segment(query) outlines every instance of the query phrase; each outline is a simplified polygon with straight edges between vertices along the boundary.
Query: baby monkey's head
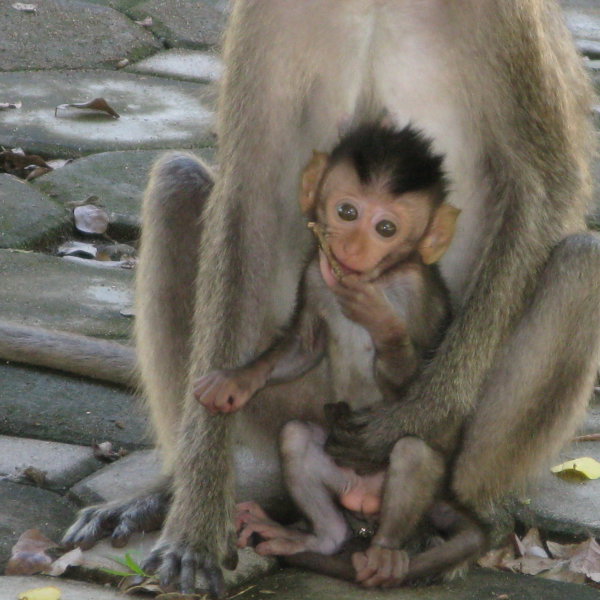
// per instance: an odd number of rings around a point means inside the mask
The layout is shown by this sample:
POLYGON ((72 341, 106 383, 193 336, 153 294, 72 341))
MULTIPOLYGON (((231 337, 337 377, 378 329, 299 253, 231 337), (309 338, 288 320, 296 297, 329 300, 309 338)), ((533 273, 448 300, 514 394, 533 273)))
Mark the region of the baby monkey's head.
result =
POLYGON ((300 199, 302 211, 312 221, 316 221, 315 232, 320 235, 321 253, 321 270, 326 281, 352 272, 372 280, 394 265, 410 257, 428 264, 436 263, 448 248, 452 239, 459 210, 445 202, 447 183, 443 168, 443 156, 432 152, 432 143, 420 131, 409 125, 400 130, 374 123, 360 126, 344 136, 330 154, 316 152, 303 172, 300 199))

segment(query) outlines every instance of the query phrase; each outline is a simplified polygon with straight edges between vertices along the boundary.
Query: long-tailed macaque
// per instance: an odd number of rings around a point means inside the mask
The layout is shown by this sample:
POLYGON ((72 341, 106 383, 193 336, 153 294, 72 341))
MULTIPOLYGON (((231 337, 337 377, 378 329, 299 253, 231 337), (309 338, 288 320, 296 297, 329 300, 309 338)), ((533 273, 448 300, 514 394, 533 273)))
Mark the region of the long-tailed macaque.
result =
POLYGON ((219 174, 214 184, 206 168, 190 155, 173 155, 156 163, 144 201, 141 261, 137 279, 137 345, 144 387, 171 487, 105 507, 88 508, 66 535, 66 542, 90 544, 105 534, 120 542, 167 513, 161 537, 148 562, 164 581, 192 590, 196 571, 207 573, 214 593, 222 592, 221 565, 235 565, 233 447, 256 458, 244 463, 243 475, 264 488, 278 476, 276 433, 289 419, 320 421, 323 412, 315 389, 328 390, 324 369, 317 367, 299 381, 266 389, 263 398, 235 415, 209 415, 193 396, 192 382, 213 369, 233 368, 268 348, 292 312, 306 254, 312 242, 295 200, 300 173, 314 149, 326 152, 335 145, 340 123, 357 124, 386 116, 399 128, 410 122, 434 140, 434 150, 444 155, 452 186, 447 200, 462 211, 454 242, 439 264, 456 311, 443 341, 402 402, 377 405, 344 421, 327 450, 343 457, 364 456, 383 461, 401 437, 425 435, 442 455, 461 442, 449 474, 448 489, 462 505, 479 515, 511 489, 520 485, 568 440, 585 411, 598 362, 600 331, 600 244, 586 229, 584 217, 590 198, 589 162, 595 140, 590 118, 591 88, 555 0, 356 0, 334 1, 236 0, 224 46, 225 73, 220 90, 218 133, 219 174))
MULTIPOLYGON (((309 265, 301 285, 302 295, 293 324, 276 344, 241 368, 210 372, 194 384, 195 397, 213 414, 235 412, 265 385, 297 379, 327 356, 334 399, 358 407, 379 401, 397 401, 417 373, 425 355, 431 355, 450 317, 449 297, 434 265, 444 254, 453 237, 458 210, 443 202, 446 195, 441 156, 431 153, 429 142, 409 125, 400 131, 369 123, 346 135, 329 155, 316 153, 302 177, 301 207, 320 236, 321 250, 309 265)), ((242 547, 255 531, 265 539, 256 549, 263 554, 289 555, 309 551, 327 554, 337 553, 352 534, 346 519, 333 498, 345 509, 371 517, 381 512, 371 549, 352 558, 357 567, 357 580, 370 585, 389 579, 390 555, 397 562, 394 584, 410 572, 402 546, 412 535, 426 510, 432 508, 445 474, 445 458, 418 438, 402 438, 393 448, 387 475, 383 464, 372 465, 368 455, 359 463, 338 465, 324 452, 325 430, 314 423, 291 421, 284 426, 281 437, 282 467, 288 490, 313 527, 309 532, 281 526, 253 507, 239 515, 242 547), (353 467, 376 472, 359 476, 353 467), (384 503, 380 503, 386 477, 384 503)), ((465 560, 462 548, 457 563, 465 560)))

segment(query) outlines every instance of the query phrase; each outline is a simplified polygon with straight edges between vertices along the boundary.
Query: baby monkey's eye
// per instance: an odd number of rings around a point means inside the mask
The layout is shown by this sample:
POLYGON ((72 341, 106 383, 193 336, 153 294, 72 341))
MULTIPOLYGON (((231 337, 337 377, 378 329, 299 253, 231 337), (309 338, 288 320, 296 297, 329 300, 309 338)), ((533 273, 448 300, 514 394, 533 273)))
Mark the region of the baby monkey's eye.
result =
POLYGON ((395 234, 397 229, 395 224, 388 220, 382 220, 377 223, 375 227, 377 233, 383 237, 391 237, 395 234))
POLYGON ((337 213, 340 218, 347 221, 351 221, 356 220, 357 216, 358 216, 358 212, 355 206, 349 203, 341 203, 337 208, 337 213))

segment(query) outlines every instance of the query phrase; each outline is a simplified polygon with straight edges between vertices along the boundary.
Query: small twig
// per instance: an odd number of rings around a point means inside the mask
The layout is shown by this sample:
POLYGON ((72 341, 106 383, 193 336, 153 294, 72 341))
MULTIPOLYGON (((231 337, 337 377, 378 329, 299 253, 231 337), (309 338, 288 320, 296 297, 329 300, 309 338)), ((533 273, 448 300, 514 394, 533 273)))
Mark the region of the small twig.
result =
POLYGON ((315 222, 309 222, 307 225, 310 230, 312 230, 318 241, 320 247, 324 253, 332 269, 334 275, 339 282, 344 274, 337 260, 331 251, 322 227, 321 225, 315 222))
POLYGON ((233 595, 228 597, 228 600, 232 600, 237 597, 257 587, 257 584, 254 584, 240 591, 233 595))
POLYGON ((596 441, 600 441, 600 433, 593 433, 595 434, 590 434, 578 436, 571 441, 577 443, 575 442, 596 441))

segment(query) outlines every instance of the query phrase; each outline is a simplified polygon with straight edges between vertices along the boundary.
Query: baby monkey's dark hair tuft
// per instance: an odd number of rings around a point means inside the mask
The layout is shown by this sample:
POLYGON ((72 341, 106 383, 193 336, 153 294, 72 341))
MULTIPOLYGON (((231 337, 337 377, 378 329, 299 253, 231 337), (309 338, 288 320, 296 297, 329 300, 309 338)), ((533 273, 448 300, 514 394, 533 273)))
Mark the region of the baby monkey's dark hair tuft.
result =
POLYGON ((362 184, 367 185, 382 177, 388 180, 389 191, 395 195, 416 191, 433 190, 436 201, 442 203, 447 190, 447 183, 443 165, 444 156, 432 152, 432 141, 411 124, 399 130, 377 123, 367 123, 356 128, 345 135, 331 153, 329 164, 333 166, 346 161, 355 169, 362 184))

